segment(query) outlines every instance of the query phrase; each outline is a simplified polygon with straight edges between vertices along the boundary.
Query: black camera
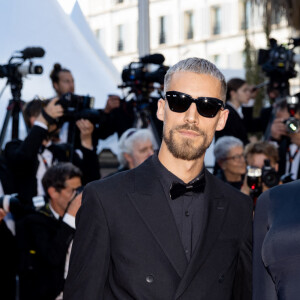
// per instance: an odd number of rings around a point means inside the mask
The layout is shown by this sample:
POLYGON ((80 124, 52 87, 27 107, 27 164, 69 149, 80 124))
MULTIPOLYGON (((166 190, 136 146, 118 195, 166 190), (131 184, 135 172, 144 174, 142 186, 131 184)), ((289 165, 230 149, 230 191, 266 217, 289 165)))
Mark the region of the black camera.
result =
POLYGON ((42 48, 38 47, 29 47, 21 51, 17 51, 17 53, 21 53, 19 54, 13 55, 9 60, 8 64, 4 65, 0 65, 0 78, 2 78, 6 77, 11 80, 15 78, 20 78, 29 74, 42 74, 43 70, 43 69, 41 65, 35 65, 30 61, 28 65, 23 65, 23 62, 27 59, 29 59, 39 57, 43 57, 45 53, 45 52, 42 48), (16 59, 20 61, 14 62, 12 61, 16 59))
POLYGON ((290 115, 290 117, 286 120, 284 122, 286 126, 287 131, 290 133, 296 133, 299 131, 300 127, 300 120, 294 117, 297 111, 297 107, 299 104, 299 94, 292 96, 287 96, 286 98, 287 108, 290 115))
POLYGON ((19 211, 22 205, 21 204, 19 200, 16 196, 18 195, 16 194, 12 194, 10 195, 5 195, 0 197, 0 208, 1 208, 7 213, 11 212, 13 215, 15 212, 19 212, 19 211))
POLYGON ((141 57, 139 62, 132 62, 122 70, 122 79, 125 86, 131 86, 143 82, 152 83, 157 82, 163 84, 164 80, 164 76, 168 69, 168 67, 163 65, 165 59, 162 54, 154 54, 141 57), (150 64, 158 65, 155 71, 150 71, 148 65, 150 64))
POLYGON ((93 124, 99 122, 100 115, 99 110, 93 109, 94 105, 94 98, 89 96, 85 96, 77 95, 70 93, 65 93, 59 100, 56 104, 60 104, 64 110, 64 116, 60 119, 60 123, 76 120, 82 119, 86 119, 90 120, 93 124))
MULTIPOLYGON (((164 82, 164 77, 169 67, 162 64, 166 58, 161 54, 152 54, 140 58, 138 62, 132 62, 122 70, 122 78, 123 84, 118 87, 121 88, 130 88, 129 94, 134 93, 135 95, 135 101, 143 103, 147 103, 151 102, 155 98, 150 97, 150 93, 155 90, 155 83, 161 86, 164 82)), ((159 97, 161 96, 161 92, 159 88, 156 88, 159 93, 159 97)))
POLYGON ((300 45, 300 39, 291 39, 287 46, 283 44, 279 45, 277 44, 277 40, 273 39, 270 39, 270 49, 259 49, 258 56, 258 64, 262 66, 262 70, 266 73, 266 75, 274 79, 278 82, 282 80, 286 81, 287 80, 296 77, 297 73, 295 69, 295 54, 292 49, 300 45), (290 44, 294 47, 291 49, 287 48, 290 44))
POLYGON ((279 175, 276 171, 275 169, 270 166, 270 160, 266 159, 264 162, 264 164, 263 168, 251 167, 253 166, 248 166, 247 171, 247 184, 251 190, 251 196, 256 197, 258 197, 262 192, 263 183, 268 187, 270 188, 275 186, 279 184, 280 179, 279 175))

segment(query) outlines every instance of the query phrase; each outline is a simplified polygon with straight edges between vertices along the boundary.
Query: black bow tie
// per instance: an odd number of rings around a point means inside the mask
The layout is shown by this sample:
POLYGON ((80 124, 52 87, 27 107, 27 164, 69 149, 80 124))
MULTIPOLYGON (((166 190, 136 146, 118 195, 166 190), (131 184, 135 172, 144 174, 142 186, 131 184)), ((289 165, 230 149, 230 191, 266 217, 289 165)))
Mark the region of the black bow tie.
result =
POLYGON ((191 191, 196 193, 200 193, 204 192, 205 184, 205 180, 204 176, 202 176, 194 182, 190 184, 185 184, 173 182, 170 188, 170 198, 173 200, 183 195, 187 192, 191 191))

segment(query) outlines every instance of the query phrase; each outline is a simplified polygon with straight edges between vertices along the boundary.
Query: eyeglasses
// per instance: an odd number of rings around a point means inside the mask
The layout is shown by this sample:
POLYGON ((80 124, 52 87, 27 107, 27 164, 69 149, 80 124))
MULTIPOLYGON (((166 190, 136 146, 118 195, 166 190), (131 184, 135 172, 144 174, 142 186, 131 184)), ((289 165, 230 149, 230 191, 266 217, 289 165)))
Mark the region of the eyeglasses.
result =
POLYGON ((224 161, 228 160, 232 160, 236 162, 241 160, 245 160, 245 158, 244 154, 238 154, 236 155, 235 155, 225 158, 224 161))
POLYGON ((195 103, 199 114, 204 117, 211 118, 215 117, 219 110, 224 110, 224 104, 222 100, 216 98, 208 97, 202 97, 194 98, 187 94, 175 91, 167 91, 165 98, 168 102, 170 109, 175 112, 180 113, 187 111, 192 103, 195 103))

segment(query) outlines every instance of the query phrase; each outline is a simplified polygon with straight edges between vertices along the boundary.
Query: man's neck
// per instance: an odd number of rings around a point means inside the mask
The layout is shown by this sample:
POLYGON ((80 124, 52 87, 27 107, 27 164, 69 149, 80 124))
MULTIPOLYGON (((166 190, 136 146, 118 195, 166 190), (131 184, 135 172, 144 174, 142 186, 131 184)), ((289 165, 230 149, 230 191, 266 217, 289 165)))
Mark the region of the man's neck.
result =
POLYGON ((238 174, 234 174, 225 170, 224 173, 227 181, 230 182, 237 182, 242 180, 242 175, 238 174))
POLYGON ((230 103, 236 110, 239 109, 239 108, 241 105, 238 101, 234 99, 231 99, 227 102, 231 102, 230 103))
POLYGON ((190 161, 179 159, 174 157, 170 152, 167 147, 163 142, 162 144, 158 154, 158 158, 159 160, 164 166, 167 169, 176 176, 186 183, 188 183, 199 175, 203 167, 204 161, 204 156, 198 159, 190 161))

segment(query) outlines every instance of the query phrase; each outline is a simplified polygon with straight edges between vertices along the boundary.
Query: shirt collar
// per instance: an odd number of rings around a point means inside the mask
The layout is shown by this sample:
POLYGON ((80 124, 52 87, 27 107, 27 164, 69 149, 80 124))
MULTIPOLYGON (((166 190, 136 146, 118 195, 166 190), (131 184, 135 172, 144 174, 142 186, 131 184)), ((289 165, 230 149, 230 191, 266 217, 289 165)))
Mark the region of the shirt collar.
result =
MULTIPOLYGON (((184 184, 185 184, 183 181, 167 169, 160 161, 158 157, 158 151, 155 151, 154 155, 152 156, 152 160, 154 164, 157 175, 160 180, 165 187, 169 188, 173 182, 178 182, 184 184)), ((198 176, 197 176, 192 180, 188 183, 192 183, 202 176, 203 176, 205 167, 203 165, 203 167, 198 176)))
POLYGON ((233 108, 243 120, 244 116, 242 110, 242 106, 241 106, 238 108, 234 107, 232 103, 229 101, 227 101, 226 104, 227 104, 233 108))
POLYGON ((55 218, 56 219, 58 220, 60 216, 59 215, 53 208, 49 202, 49 207, 51 211, 55 218))

